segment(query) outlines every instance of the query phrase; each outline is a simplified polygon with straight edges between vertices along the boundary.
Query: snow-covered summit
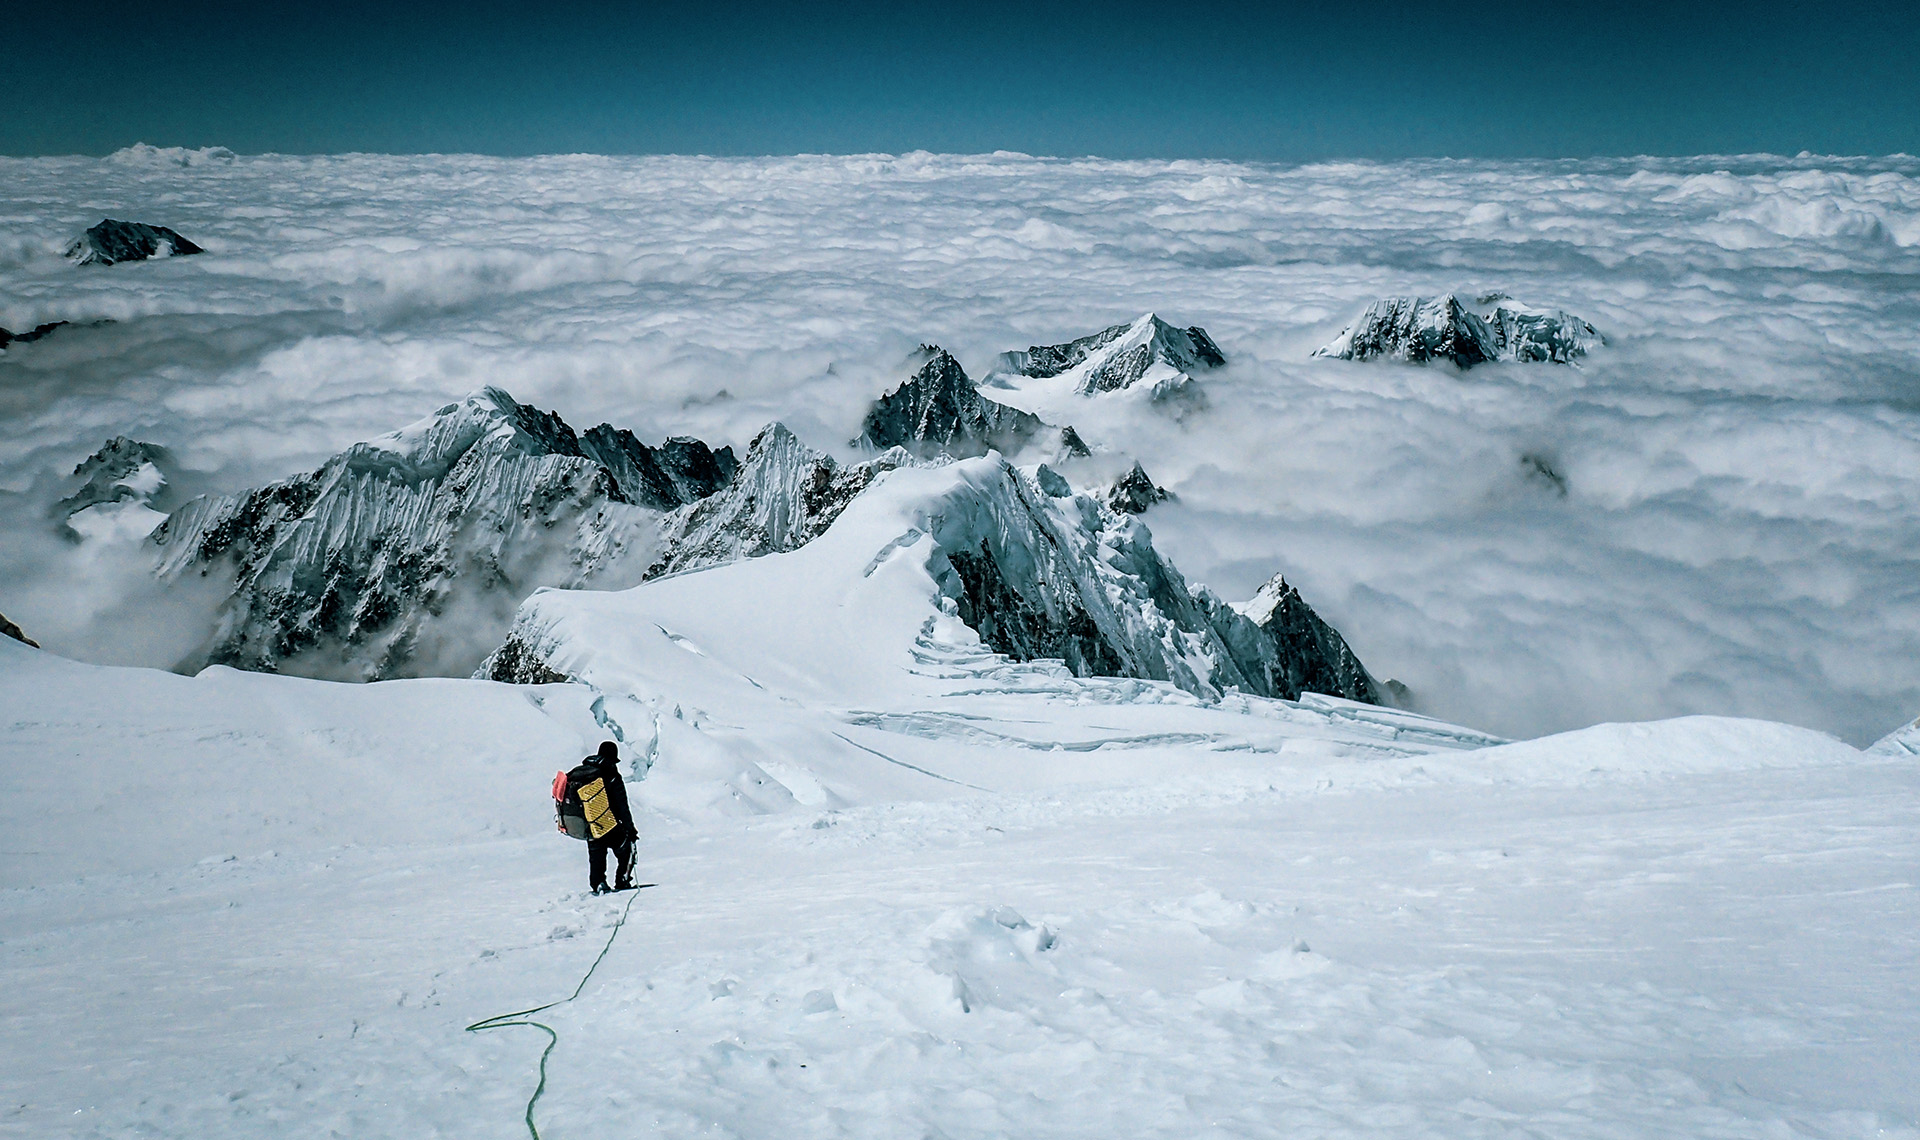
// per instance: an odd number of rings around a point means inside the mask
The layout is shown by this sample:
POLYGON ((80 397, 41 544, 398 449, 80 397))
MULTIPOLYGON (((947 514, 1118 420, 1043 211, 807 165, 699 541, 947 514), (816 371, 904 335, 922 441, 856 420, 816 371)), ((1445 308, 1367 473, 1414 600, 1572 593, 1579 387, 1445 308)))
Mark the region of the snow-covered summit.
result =
POLYGON ((168 490, 171 457, 165 448, 118 435, 78 465, 71 475, 84 481, 79 488, 54 507, 73 536, 83 538, 107 534, 149 535, 164 519, 165 496, 168 490))
POLYGON ((1136 461, 1128 472, 1115 481, 1108 490, 1106 500, 1109 507, 1115 511, 1130 514, 1144 514, 1152 505, 1172 498, 1171 493, 1154 483, 1145 470, 1142 464, 1136 461))
POLYGON ((1603 339, 1590 323, 1564 312, 1536 309, 1496 293, 1481 297, 1477 306, 1465 305, 1453 292, 1436 297, 1390 297, 1374 302, 1334 340, 1312 355, 1360 361, 1386 357, 1416 363, 1444 359, 1462 368, 1496 360, 1572 363, 1603 339))
POLYGON ((1275 575, 1247 602, 1234 608, 1263 632, 1274 653, 1268 687, 1277 695, 1296 695, 1303 692, 1334 694, 1373 704, 1381 703, 1380 687, 1356 657, 1341 635, 1314 612, 1282 575, 1275 575))
POLYGON ((1051 429, 1037 415, 984 398, 956 359, 939 346, 923 346, 926 359, 913 376, 875 401, 864 419, 862 433, 854 445, 875 450, 902 447, 917 454, 970 458, 995 449, 1011 455, 1054 432, 1058 449, 1073 454, 1087 454, 1085 445, 1071 427, 1051 429))
POLYGON ((1063 344, 1031 347, 1002 354, 998 370, 1036 378, 1066 376, 1076 393, 1091 396, 1148 382, 1155 402, 1198 397, 1194 373, 1225 365, 1225 356, 1201 326, 1175 327, 1149 311, 1130 323, 1116 325, 1063 344))

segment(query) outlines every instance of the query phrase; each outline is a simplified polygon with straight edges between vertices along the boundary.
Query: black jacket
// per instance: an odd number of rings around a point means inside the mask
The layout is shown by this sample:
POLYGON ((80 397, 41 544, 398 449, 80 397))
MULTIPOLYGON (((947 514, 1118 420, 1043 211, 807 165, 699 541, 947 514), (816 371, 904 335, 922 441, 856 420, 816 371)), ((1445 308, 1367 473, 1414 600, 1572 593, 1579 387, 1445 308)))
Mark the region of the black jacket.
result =
POLYGON ((619 828, 607 834, 598 842, 612 844, 630 840, 637 836, 623 780, 619 771, 617 761, 605 761, 595 755, 586 757, 582 765, 588 780, 599 778, 603 780, 611 810, 620 823, 619 828))

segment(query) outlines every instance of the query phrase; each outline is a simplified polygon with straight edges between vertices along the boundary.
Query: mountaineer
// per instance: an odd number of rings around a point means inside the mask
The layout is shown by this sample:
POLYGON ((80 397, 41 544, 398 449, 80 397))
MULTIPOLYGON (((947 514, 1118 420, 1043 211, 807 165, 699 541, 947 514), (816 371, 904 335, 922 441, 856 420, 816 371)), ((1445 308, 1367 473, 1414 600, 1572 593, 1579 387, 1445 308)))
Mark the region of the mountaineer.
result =
POLYGON ((559 831, 588 842, 590 888, 594 894, 633 889, 631 869, 636 832, 618 763, 618 745, 612 741, 603 741, 596 752, 570 771, 556 774, 553 790, 559 831), (611 889, 606 882, 606 857, 610 850, 617 860, 616 878, 611 889))

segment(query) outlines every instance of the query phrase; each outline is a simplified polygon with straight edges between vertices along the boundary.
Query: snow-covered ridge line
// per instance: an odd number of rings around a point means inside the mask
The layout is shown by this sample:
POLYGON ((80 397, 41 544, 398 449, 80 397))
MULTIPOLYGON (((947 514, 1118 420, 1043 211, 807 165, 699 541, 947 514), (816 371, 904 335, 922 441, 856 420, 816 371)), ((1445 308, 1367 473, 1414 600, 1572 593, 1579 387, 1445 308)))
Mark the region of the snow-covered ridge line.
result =
MULTIPOLYGON (((959 639, 1016 662, 1058 659, 1075 675, 1160 681, 1212 701, 1231 691, 1291 699, 1311 690, 1378 704, 1380 688, 1341 639, 1283 581, 1272 584, 1243 612, 1187 582, 1155 549, 1147 527, 1087 494, 1077 494, 1047 466, 1024 470, 993 454, 934 467, 893 466, 862 475, 871 485, 845 507, 820 538, 790 554, 643 585, 602 603, 546 591, 530 598, 483 674, 503 681, 574 675, 601 685, 585 662, 604 661, 605 647, 594 644, 602 620, 571 624, 554 616, 581 605, 646 606, 648 597, 699 597, 673 608, 754 609, 762 597, 782 596, 781 613, 803 628, 800 613, 839 614, 865 631, 858 652, 841 645, 783 645, 798 635, 775 625, 737 644, 751 653, 794 652, 809 660, 887 660, 892 645, 904 654, 935 623, 966 627, 959 639), (878 568, 897 564, 914 586, 888 604, 871 597, 878 568), (725 583, 769 575, 781 582, 742 588, 725 583)), ((795 495, 765 483, 756 501, 792 503, 795 495)), ((794 444, 780 437, 756 443, 756 450, 792 452, 794 444)), ((836 627, 820 636, 839 643, 847 634, 836 627)), ((807 484, 831 487, 831 470, 807 484)), ((692 513, 721 509, 719 498, 692 513)))

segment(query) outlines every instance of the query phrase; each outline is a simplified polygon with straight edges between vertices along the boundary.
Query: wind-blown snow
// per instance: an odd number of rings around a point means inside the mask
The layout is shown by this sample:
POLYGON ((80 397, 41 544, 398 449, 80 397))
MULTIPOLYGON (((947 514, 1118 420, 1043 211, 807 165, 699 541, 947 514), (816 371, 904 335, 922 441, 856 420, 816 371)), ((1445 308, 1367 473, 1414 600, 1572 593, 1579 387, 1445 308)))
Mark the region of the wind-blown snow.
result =
POLYGON ((774 419, 821 448, 853 437, 870 401, 902 380, 914 345, 936 340, 982 377, 1002 351, 1063 342, 1149 311, 1208 331, 1230 363, 1205 376, 1211 406, 1177 423, 1119 399, 1026 408, 1102 447, 1083 490, 1142 462, 1179 500, 1152 508, 1155 537, 1188 576, 1235 600, 1282 571, 1376 671, 1405 680, 1425 711, 1514 735, 1678 713, 1765 714, 1870 742, 1920 710, 1920 317, 1920 161, 1739 158, 1264 166, 927 156, 769 159, 254 157, 141 149, 108 159, 0 159, 0 328, 76 323, 0 357, 0 608, 47 644, 96 660, 171 661, 163 600, 101 543, 69 544, 45 518, 74 465, 116 435, 164 445, 180 459, 175 493, 233 492, 314 467, 329 455, 492 382, 575 423, 618 422, 648 439, 687 434, 738 450, 774 419), (1374 298, 1500 292, 1593 321, 1610 342, 1579 369, 1484 365, 1467 374, 1309 358, 1374 298), (103 216, 139 218, 190 235, 207 254, 83 273, 59 258, 65 244, 103 216))

